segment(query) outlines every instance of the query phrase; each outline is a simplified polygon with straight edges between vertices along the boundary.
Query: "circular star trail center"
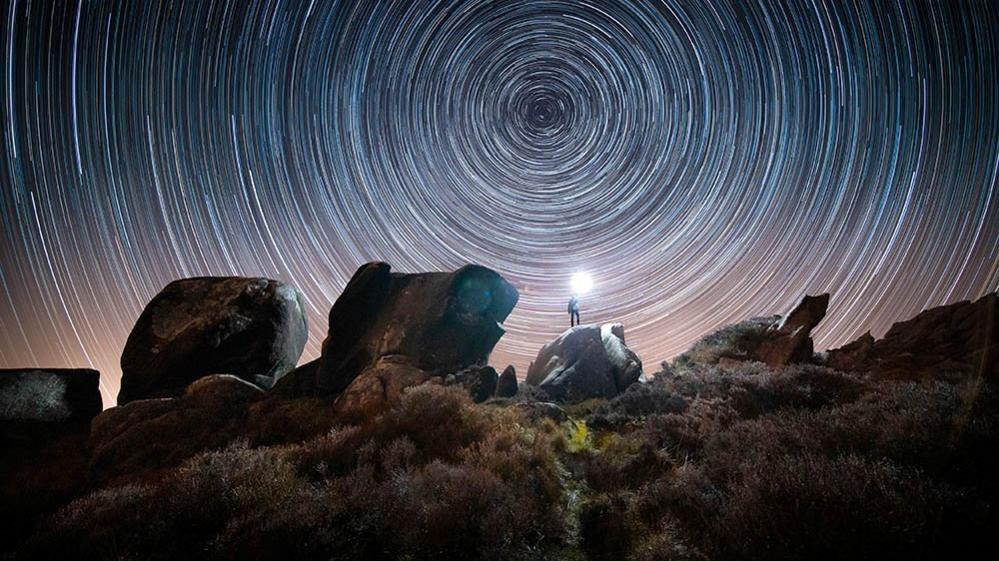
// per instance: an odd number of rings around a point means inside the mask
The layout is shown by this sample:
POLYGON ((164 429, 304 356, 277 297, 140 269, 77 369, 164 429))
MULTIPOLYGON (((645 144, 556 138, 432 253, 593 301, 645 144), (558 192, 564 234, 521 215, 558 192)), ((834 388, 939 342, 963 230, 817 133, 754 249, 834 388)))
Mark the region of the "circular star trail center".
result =
POLYGON ((999 4, 992 2, 689 1, 447 1, 31 2, 13 0, 3 4, 2 100, 0 365, 93 366, 102 371, 105 402, 118 393, 118 357, 129 330, 145 303, 171 279, 200 275, 266 276, 292 283, 307 296, 311 335, 303 361, 317 356, 330 306, 360 263, 382 259, 401 272, 453 269, 469 261, 492 267, 518 287, 522 296, 493 355, 493 365, 515 364, 522 373, 539 348, 569 325, 565 313, 573 272, 587 271, 593 282, 580 311, 587 322, 621 322, 649 371, 708 331, 749 316, 784 312, 805 293, 832 292, 832 308, 816 335, 818 349, 840 344, 935 305, 978 296, 999 287, 998 94, 995 77, 999 53, 999 4))

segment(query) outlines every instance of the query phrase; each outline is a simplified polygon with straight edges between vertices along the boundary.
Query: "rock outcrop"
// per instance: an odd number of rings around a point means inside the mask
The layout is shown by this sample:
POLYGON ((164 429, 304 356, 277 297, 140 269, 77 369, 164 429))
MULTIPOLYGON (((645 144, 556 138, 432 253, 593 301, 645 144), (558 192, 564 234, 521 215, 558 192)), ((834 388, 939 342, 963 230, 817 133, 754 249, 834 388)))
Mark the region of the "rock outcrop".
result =
POLYGON ((507 398, 512 397, 516 395, 518 390, 518 383, 515 369, 513 365, 508 365, 503 371, 498 380, 496 390, 496 397, 507 398))
POLYGON ((98 371, 87 369, 0 369, 0 435, 12 438, 33 433, 36 428, 46 432, 53 431, 58 432, 80 426, 85 427, 90 420, 101 412, 102 402, 99 386, 100 375, 98 371))
POLYGON ((757 317, 723 328, 704 337, 677 359, 677 364, 688 362, 703 364, 714 364, 735 361, 757 361, 776 367, 798 362, 812 362, 814 350, 811 332, 824 317, 829 303, 829 293, 814 296, 807 296, 792 310, 784 316, 757 317))
POLYGON ((401 355, 383 356, 375 363, 363 370, 334 402, 334 409, 346 420, 360 420, 367 419, 385 410, 400 397, 405 388, 418 385, 428 381, 430 377, 426 372, 414 366, 409 358, 401 355))
POLYGON ((464 387, 470 394, 474 402, 481 403, 492 397, 496 392, 498 380, 498 375, 493 367, 476 365, 464 369, 455 373, 446 375, 443 380, 443 385, 458 385, 464 387))
MULTIPOLYGON (((370 404, 380 402, 385 396, 360 396, 362 389, 377 390, 391 372, 400 372, 406 383, 416 380, 413 369, 424 372, 424 379, 460 372, 470 366, 486 363, 490 352, 504 332, 501 325, 518 301, 518 291, 496 272, 482 266, 468 265, 455 271, 407 274, 391 272, 388 264, 376 262, 360 266, 330 310, 329 329, 319 362, 299 369, 275 388, 280 394, 340 396, 340 406, 352 410, 351 402, 370 404), (378 364, 389 356, 391 367, 378 364)), ((382 394, 393 393, 397 384, 393 381, 382 394)))
POLYGON ((990 293, 973 302, 965 301, 929 309, 906 321, 895 323, 883 337, 876 340, 868 333, 852 343, 828 352, 825 365, 841 370, 856 371, 868 371, 883 377, 913 379, 932 377, 944 378, 973 376, 997 378, 999 374, 999 300, 996 293, 990 293))
POLYGON ((225 372, 266 388, 294 367, 304 347, 308 334, 301 293, 293 287, 270 279, 231 277, 203 277, 178 280, 170 283, 147 305, 129 336, 121 359, 122 377, 118 403, 125 404, 131 400, 180 395, 192 381, 212 373, 225 372))
POLYGON ((158 465, 173 465, 199 451, 223 445, 231 439, 245 422, 248 403, 262 397, 264 393, 260 388, 238 377, 229 375, 211 375, 200 378, 188 386, 181 396, 174 398, 158 398, 137 400, 106 410, 92 421, 89 445, 92 450, 90 468, 95 480, 103 481, 119 475, 158 465))
POLYGON ((526 382, 541 389, 552 399, 559 401, 574 401, 597 397, 609 398, 618 394, 641 376, 642 370, 641 362, 635 353, 625 345, 623 327, 619 324, 606 324, 602 326, 586 325, 572 327, 557 338, 543 347, 528 369, 526 382))

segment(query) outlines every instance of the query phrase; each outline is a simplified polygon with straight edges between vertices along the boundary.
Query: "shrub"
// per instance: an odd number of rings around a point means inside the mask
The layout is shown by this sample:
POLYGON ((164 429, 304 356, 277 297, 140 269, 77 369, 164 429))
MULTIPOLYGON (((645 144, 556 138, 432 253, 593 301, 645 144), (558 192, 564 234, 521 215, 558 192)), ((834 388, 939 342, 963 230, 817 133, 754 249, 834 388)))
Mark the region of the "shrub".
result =
POLYGON ((22 552, 26 558, 123 559, 286 559, 292 557, 339 559, 437 559, 442 558, 499 559, 529 558, 563 546, 566 537, 563 490, 554 442, 562 438, 550 423, 533 426, 521 424, 522 417, 511 411, 496 411, 473 405, 461 388, 426 387, 409 390, 394 407, 363 425, 338 427, 327 434, 299 444, 251 448, 245 441, 197 455, 148 486, 126 486, 97 491, 62 508, 22 552))
POLYGON ((736 324, 726 326, 703 337, 694 343, 690 349, 675 359, 673 364, 673 368, 682 368, 692 364, 715 364, 722 358, 742 359, 748 354, 748 350, 757 348, 766 337, 767 330, 780 316, 770 316, 753 318, 736 324))
POLYGON ((582 548, 590 559, 620 559, 630 552, 637 537, 638 525, 630 519, 629 502, 627 495, 625 494, 597 495, 585 503, 580 513, 580 531, 582 548))
POLYGON ((901 469, 886 460, 873 461, 856 456, 831 457, 807 454, 760 458, 743 466, 740 480, 730 491, 722 515, 714 529, 714 546, 720 557, 731 559, 900 559, 923 555, 925 547, 935 541, 933 529, 939 526, 943 503, 947 500, 947 490, 935 486, 918 472, 901 469))
POLYGON ((485 410, 472 404, 471 399, 461 388, 424 384, 406 390, 399 402, 374 423, 372 432, 377 442, 386 442, 403 435, 409 438, 425 461, 436 459, 446 460, 455 458, 461 449, 483 438, 489 427, 489 420, 485 410))
POLYGON ((965 558, 977 549, 996 554, 990 530, 999 523, 999 422, 996 393, 990 383, 904 382, 875 381, 811 365, 770 369, 758 363, 729 368, 689 366, 596 407, 587 423, 536 418, 508 401, 476 406, 462 389, 426 385, 405 390, 400 400, 382 414, 347 426, 317 411, 315 422, 306 420, 321 402, 254 403, 245 427, 226 414, 225 426, 244 436, 216 451, 200 451, 179 465, 124 485, 95 491, 59 509, 22 552, 24 558, 125 559, 448 559, 693 559, 965 558), (297 423, 282 445, 280 422, 297 423), (594 419, 616 415, 621 419, 601 424, 594 419))
POLYGON ((688 401, 673 391, 669 384, 660 380, 641 384, 637 383, 630 386, 624 392, 595 408, 587 421, 590 426, 597 429, 612 429, 649 415, 669 413, 682 413, 688 406, 688 401))
POLYGON ((649 481, 665 476, 673 469, 674 463, 667 451, 633 435, 620 436, 613 433, 602 438, 598 448, 585 451, 577 460, 582 476, 590 489, 599 492, 608 492, 626 489, 634 489, 649 481))

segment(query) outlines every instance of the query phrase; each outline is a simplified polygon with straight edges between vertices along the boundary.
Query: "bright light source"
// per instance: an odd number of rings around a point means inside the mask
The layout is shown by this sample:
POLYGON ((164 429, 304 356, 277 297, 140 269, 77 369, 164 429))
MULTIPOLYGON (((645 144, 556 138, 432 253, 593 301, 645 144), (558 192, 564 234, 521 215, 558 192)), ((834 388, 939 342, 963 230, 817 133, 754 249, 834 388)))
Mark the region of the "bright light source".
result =
POLYGON ((589 274, 582 272, 576 272, 571 279, 571 287, 574 294, 581 295, 586 293, 592 289, 593 283, 592 279, 589 274))

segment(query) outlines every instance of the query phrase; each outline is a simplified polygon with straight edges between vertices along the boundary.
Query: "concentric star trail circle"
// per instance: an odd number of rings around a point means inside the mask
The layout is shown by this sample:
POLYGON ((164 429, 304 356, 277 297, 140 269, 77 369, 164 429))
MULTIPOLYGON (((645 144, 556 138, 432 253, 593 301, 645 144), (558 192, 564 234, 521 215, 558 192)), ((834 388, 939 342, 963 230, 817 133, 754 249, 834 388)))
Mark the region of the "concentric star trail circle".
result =
POLYGON ((999 289, 999 3, 984 1, 517 1, 262 1, 2 2, 2 254, 0 260, 0 365, 92 366, 101 370, 106 404, 117 394, 121 346, 143 305, 172 278, 208 274, 262 275, 291 282, 305 293, 312 333, 304 360, 318 355, 329 307, 359 263, 386 260, 398 271, 449 270, 471 261, 499 270, 521 290, 521 299, 491 360, 524 369, 541 345, 566 328, 571 275, 587 271, 595 286, 581 300, 583 322, 622 321, 630 344, 651 368, 718 326, 750 316, 784 311, 805 293, 833 292, 831 310, 817 335, 818 349, 839 344, 933 306, 999 289))

